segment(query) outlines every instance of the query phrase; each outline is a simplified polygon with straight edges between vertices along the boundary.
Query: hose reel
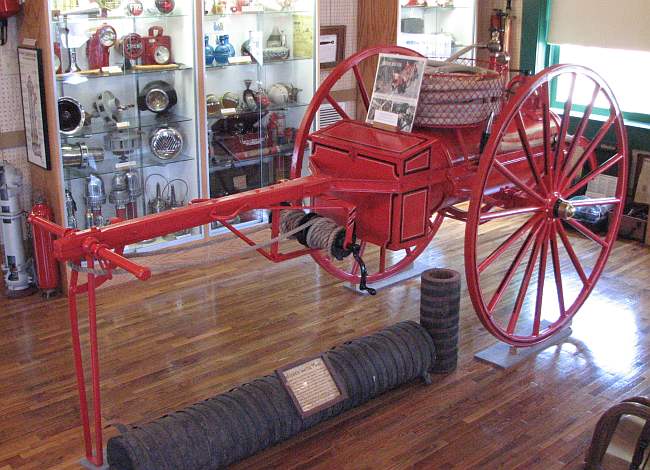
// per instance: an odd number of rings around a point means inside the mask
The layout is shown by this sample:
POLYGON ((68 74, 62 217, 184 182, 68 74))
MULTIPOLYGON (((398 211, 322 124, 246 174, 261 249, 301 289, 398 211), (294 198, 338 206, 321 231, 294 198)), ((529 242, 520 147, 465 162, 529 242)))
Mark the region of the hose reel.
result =
POLYGON ((367 286, 367 279, 368 273, 366 265, 361 256, 361 246, 356 243, 355 236, 351 245, 345 247, 346 228, 340 226, 334 221, 313 212, 308 213, 298 210, 286 210, 281 213, 280 229, 282 233, 293 231, 303 225, 310 224, 290 238, 295 239, 304 246, 312 249, 323 250, 330 256, 340 261, 351 255, 359 266, 360 277, 359 290, 367 292, 371 295, 376 295, 376 290, 367 286))

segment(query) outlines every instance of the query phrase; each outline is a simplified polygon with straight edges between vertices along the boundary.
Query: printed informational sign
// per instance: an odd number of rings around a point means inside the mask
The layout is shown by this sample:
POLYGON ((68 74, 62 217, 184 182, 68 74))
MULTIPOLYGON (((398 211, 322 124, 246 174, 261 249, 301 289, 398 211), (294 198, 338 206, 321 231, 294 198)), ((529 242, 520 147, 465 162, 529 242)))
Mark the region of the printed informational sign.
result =
POLYGON ((416 113, 426 62, 426 58, 389 54, 380 54, 372 97, 369 108, 366 122, 383 127, 387 126, 405 132, 411 132, 416 113))
POLYGON ((347 395, 340 384, 332 373, 331 368, 325 358, 321 356, 300 363, 291 365, 277 371, 278 375, 301 415, 306 417, 330 407, 346 399, 347 395))

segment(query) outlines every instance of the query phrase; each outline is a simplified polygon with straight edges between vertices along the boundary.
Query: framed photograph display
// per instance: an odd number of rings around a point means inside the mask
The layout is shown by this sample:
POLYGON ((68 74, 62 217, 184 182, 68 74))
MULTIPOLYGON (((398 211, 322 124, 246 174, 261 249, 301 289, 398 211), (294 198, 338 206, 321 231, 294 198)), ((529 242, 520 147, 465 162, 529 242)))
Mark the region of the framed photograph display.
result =
POLYGON ((366 122, 374 126, 394 129, 405 132, 411 132, 414 121, 427 58, 421 57, 414 57, 392 54, 380 54, 377 69, 374 87, 366 122))
POLYGON ((650 153, 635 150, 634 155, 636 161, 634 177, 634 202, 644 204, 650 205, 650 153))
POLYGON ((319 47, 319 58, 320 68, 325 70, 333 68, 344 59, 345 51, 346 28, 343 24, 339 26, 323 26, 320 28, 319 47))
POLYGON ((18 58, 25 128, 28 161, 47 170, 51 170, 51 165, 49 151, 47 122, 46 118, 45 95, 43 84, 43 73, 42 54, 41 49, 18 47, 18 58))

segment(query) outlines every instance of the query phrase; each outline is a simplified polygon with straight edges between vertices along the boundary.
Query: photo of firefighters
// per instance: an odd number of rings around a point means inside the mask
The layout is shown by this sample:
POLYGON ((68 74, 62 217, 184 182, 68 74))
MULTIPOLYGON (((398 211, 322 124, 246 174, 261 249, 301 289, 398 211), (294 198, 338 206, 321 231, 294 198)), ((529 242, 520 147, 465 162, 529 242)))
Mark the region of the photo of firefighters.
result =
POLYGON ((391 126, 403 132, 410 132, 413 125, 424 71, 426 64, 426 59, 422 58, 390 54, 380 54, 371 103, 368 111, 367 122, 391 126))
MULTIPOLYGON (((410 104, 406 102, 395 102, 390 99, 383 99, 375 97, 371 103, 370 110, 368 116, 368 122, 375 122, 378 111, 380 115, 390 114, 396 123, 394 126, 391 122, 390 125, 404 132, 410 132, 413 126, 413 122, 415 117, 417 105, 410 104)), ((378 119, 377 122, 382 122, 382 119, 378 119)))

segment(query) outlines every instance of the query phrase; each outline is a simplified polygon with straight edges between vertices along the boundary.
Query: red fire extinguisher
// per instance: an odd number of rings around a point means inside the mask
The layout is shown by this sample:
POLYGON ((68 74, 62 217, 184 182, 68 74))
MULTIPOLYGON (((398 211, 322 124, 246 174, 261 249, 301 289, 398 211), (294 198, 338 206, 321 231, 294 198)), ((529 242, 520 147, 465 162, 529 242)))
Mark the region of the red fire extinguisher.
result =
POLYGON ((0 45, 5 45, 7 41, 7 19, 12 16, 16 15, 20 10, 20 5, 19 0, 0 0, 0 45))
MULTIPOLYGON (((53 254, 53 236, 42 228, 32 224, 33 236, 34 252, 37 274, 38 286, 44 296, 49 297, 57 291, 59 284, 59 274, 57 262, 53 254)), ((37 201, 32 210, 31 215, 39 217, 48 220, 53 220, 53 214, 51 208, 43 201, 37 201)))

